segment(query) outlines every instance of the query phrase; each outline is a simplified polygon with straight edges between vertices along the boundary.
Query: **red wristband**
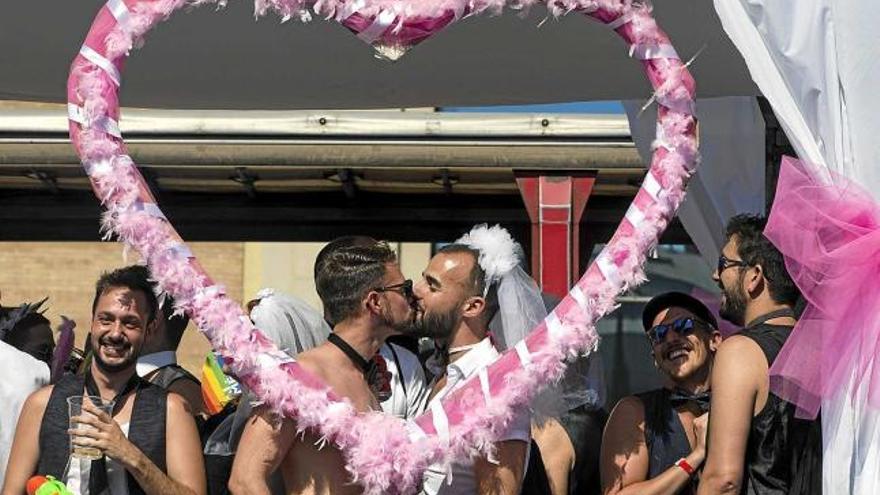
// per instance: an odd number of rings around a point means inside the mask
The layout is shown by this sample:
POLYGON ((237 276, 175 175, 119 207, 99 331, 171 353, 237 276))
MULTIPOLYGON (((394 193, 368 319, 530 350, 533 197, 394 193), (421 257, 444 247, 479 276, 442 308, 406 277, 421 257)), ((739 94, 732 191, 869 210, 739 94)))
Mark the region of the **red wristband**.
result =
POLYGON ((695 469, 689 464, 685 458, 682 458, 676 462, 675 465, 684 471, 689 476, 693 476, 695 469))

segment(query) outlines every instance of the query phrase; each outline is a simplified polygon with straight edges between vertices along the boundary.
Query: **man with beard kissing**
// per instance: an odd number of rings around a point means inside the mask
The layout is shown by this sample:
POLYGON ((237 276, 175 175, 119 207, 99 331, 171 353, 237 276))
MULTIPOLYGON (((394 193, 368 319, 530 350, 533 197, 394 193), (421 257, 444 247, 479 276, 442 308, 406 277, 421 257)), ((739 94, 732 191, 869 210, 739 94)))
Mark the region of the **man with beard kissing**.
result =
POLYGON ((84 376, 66 375, 54 385, 45 387, 32 394, 26 401, 16 432, 2 495, 24 494, 27 480, 35 474, 50 475, 65 480, 71 491, 85 495, 136 495, 202 495, 207 491, 199 437, 193 417, 184 398, 141 380, 136 373, 136 363, 145 341, 155 330, 157 303, 153 288, 141 267, 126 267, 102 275, 96 285, 89 338, 93 351, 91 364, 84 376), (75 422, 92 427, 69 430, 67 398, 82 395, 99 396, 105 401, 114 401, 111 415, 85 402, 82 415, 75 422), (76 446, 97 449, 103 457, 93 461, 69 455, 70 442, 76 446))
MULTIPOLYGON (((480 250, 466 244, 456 243, 444 247, 432 258, 423 273, 423 279, 414 286, 421 312, 416 332, 420 335, 433 338, 437 344, 443 368, 435 378, 427 404, 428 408, 444 399, 468 379, 493 362, 500 355, 488 335, 488 324, 498 309, 495 289, 480 261, 480 250)), ((449 469, 452 479, 447 479, 447 468, 438 464, 430 466, 425 474, 422 493, 427 495, 444 494, 518 494, 522 482, 530 438, 530 412, 524 407, 513 419, 504 437, 495 443, 495 459, 477 457, 469 461, 453 463, 449 469)))
POLYGON ((786 270, 783 256, 763 234, 766 218, 750 215, 738 215, 730 219, 726 229, 726 240, 713 277, 722 290, 720 314, 725 319, 746 328, 724 341, 718 351, 712 375, 713 392, 711 402, 712 416, 709 429, 707 461, 699 487, 699 494, 749 494, 772 495, 821 493, 821 445, 820 422, 795 419, 795 408, 771 392, 769 370, 796 323, 794 308, 800 293, 786 270))
POLYGON ((611 413, 604 432, 600 458, 603 495, 693 495, 697 488, 696 474, 705 459, 706 426, 708 418, 710 379, 715 352, 722 341, 716 319, 700 301, 684 293, 670 292, 654 297, 643 309, 643 322, 656 366, 664 376, 664 387, 621 399, 611 413))
MULTIPOLYGON (((412 305, 411 281, 405 280, 400 270, 395 253, 385 243, 375 242, 370 245, 353 245, 336 249, 327 254, 316 275, 316 287, 329 320, 336 323, 326 342, 297 356, 296 360, 304 370, 319 378, 338 396, 348 401, 359 412, 380 411, 374 364, 370 364, 387 337, 395 334, 409 332, 415 315, 412 305)), ((287 494, 328 494, 339 495, 362 493, 360 487, 350 481, 342 452, 334 445, 319 446, 320 433, 309 430, 297 434, 296 418, 277 418, 266 406, 255 409, 248 421, 240 441, 229 484, 230 491, 236 494, 270 494, 268 480, 273 472, 280 469, 287 494)))

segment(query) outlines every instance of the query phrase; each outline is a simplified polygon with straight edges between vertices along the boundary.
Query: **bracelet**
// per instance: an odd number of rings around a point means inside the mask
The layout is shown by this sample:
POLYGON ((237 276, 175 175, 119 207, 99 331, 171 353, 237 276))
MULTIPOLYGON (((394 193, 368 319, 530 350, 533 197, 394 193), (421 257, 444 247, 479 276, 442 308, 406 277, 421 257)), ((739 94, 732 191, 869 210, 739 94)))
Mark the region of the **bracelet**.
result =
POLYGON ((689 464, 685 458, 680 458, 674 465, 683 470, 688 476, 693 476, 695 472, 694 467, 689 464))

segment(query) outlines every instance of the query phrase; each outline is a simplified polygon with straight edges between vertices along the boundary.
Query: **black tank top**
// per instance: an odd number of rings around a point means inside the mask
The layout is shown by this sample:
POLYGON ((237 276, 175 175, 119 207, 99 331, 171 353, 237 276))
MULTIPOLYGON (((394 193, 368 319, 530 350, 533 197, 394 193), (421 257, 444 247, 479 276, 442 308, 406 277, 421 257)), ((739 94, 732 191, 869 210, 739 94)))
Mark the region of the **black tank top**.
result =
MULTIPOLYGON (((648 479, 655 478, 671 467, 680 459, 688 456, 692 450, 678 414, 669 400, 671 392, 667 389, 663 388, 634 395, 643 402, 645 422, 645 439, 649 457, 649 468, 648 479)), ((696 493, 697 483, 696 479, 692 477, 690 483, 679 491, 678 495, 690 495, 696 493)))
MULTIPOLYGON (((794 409, 792 405, 785 402, 774 394, 770 393, 763 409, 752 419, 746 451, 742 490, 742 494, 756 495, 787 494, 788 483, 790 478, 791 452, 788 445, 794 409)), ((759 324, 738 333, 755 341, 764 353, 769 366, 771 366, 793 328, 789 326, 759 324)))
MULTIPOLYGON (((765 495, 812 494, 821 493, 821 439, 820 420, 808 421, 795 418, 795 406, 770 393, 763 409, 752 420, 746 452, 741 495, 765 495)), ((769 366, 772 365, 793 328, 789 326, 771 325, 762 323, 746 329, 738 333, 755 341, 764 353, 769 366)))

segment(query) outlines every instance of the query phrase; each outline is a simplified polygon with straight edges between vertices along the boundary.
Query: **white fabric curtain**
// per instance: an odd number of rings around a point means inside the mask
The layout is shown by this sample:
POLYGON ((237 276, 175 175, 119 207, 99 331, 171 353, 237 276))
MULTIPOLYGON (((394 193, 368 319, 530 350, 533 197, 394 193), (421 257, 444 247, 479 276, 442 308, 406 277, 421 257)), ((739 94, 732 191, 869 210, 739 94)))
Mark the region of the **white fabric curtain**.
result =
MULTIPOLYGON (((714 267, 723 244, 723 229, 728 218, 737 213, 763 213, 765 205, 765 125, 755 97, 723 97, 697 100, 697 111, 702 164, 689 184, 687 196, 678 213, 683 225, 709 267, 714 267)), ((624 105, 630 122, 632 136, 641 156, 647 163, 651 157, 651 145, 655 137, 656 105, 640 113, 644 101, 625 101, 624 105)))
MULTIPOLYGON (((848 0, 802 0, 794 1, 750 0, 715 0, 715 7, 725 30, 743 56, 753 79, 771 104, 800 158, 837 172, 858 182, 880 199, 880 170, 874 162, 880 157, 880 117, 880 100, 874 92, 880 87, 880 30, 876 25, 880 15, 880 2, 848 0)), ((855 385, 851 382, 850 386, 822 405, 824 448, 823 488, 825 494, 874 494, 880 484, 880 414, 866 407, 865 390, 857 390, 853 401, 850 394, 855 385)))

